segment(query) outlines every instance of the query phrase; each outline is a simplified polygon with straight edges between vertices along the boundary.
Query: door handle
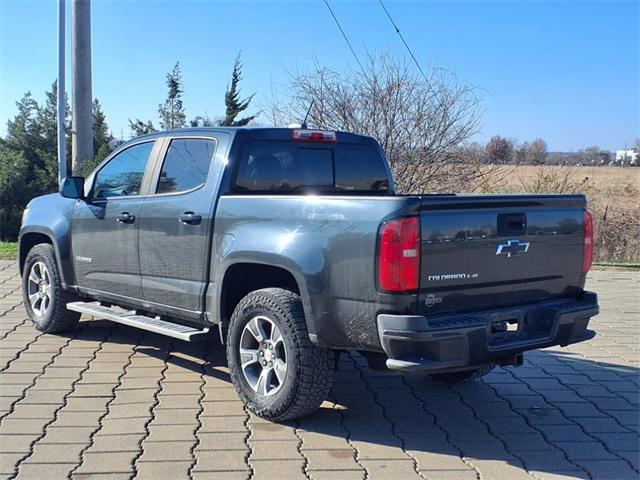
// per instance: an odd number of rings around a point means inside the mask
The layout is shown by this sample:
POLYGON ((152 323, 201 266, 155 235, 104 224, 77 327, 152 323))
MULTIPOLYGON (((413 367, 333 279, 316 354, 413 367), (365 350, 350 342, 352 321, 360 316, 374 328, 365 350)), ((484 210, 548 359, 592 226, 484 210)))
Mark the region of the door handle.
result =
POLYGON ((123 212, 115 217, 117 222, 125 224, 133 223, 135 220, 135 216, 131 214, 128 212, 123 212))
POLYGON ((201 222, 201 216, 193 213, 194 212, 185 212, 178 217, 180 223, 194 225, 200 224, 201 222))

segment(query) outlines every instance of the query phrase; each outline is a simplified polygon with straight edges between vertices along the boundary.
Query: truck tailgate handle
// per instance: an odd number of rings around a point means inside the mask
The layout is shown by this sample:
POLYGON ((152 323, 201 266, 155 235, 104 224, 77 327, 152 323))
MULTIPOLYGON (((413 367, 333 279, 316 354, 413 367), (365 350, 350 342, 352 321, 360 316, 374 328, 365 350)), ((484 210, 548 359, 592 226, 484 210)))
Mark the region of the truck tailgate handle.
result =
POLYGON ((497 219, 497 228, 499 236, 503 236, 522 235, 526 233, 527 223, 526 213, 508 213, 506 214, 498 214, 497 219))
POLYGON ((196 225, 201 223, 201 216, 193 213, 194 212, 186 212, 177 217, 179 218, 179 222, 185 224, 196 225))
POLYGON ((116 221, 120 223, 126 224, 133 223, 135 220, 135 216, 131 214, 128 212, 124 212, 115 216, 116 220, 116 221))

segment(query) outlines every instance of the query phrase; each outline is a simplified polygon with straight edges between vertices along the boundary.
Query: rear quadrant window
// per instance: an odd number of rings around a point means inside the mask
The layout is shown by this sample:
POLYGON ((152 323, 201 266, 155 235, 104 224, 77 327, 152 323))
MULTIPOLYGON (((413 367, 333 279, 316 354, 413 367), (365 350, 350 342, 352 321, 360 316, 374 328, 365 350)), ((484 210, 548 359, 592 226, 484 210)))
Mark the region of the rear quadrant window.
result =
POLYGON ((206 180, 215 149, 216 142, 212 139, 172 139, 164 159, 156 190, 157 194, 181 192, 191 190, 204 184, 206 180))
POLYGON ((357 147, 343 146, 334 150, 335 164, 335 185, 337 190, 342 191, 367 192, 386 192, 389 188, 388 174, 383 162, 380 159, 379 153, 372 147, 357 147))

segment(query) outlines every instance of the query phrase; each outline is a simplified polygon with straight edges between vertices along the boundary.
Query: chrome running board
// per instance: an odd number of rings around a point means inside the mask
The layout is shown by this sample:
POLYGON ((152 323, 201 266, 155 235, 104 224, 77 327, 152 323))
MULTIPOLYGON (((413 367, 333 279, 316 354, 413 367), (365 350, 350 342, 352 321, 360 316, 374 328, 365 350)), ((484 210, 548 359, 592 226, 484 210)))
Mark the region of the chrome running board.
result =
POLYGON ((135 311, 127 311, 117 307, 106 307, 97 302, 73 302, 67 304, 67 309, 96 317, 107 319, 121 324, 167 336, 190 342, 203 340, 209 332, 209 328, 199 329, 163 320, 158 317, 150 317, 142 315, 138 315, 135 311))

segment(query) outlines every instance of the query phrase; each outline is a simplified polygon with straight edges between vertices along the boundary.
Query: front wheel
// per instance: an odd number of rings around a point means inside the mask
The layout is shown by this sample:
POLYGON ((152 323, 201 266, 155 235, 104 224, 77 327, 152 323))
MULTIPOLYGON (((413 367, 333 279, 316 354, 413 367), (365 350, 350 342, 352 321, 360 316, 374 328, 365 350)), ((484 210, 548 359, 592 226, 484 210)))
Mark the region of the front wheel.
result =
POLYGON ((36 329, 46 333, 57 333, 71 330, 78 322, 80 314, 66 309, 66 304, 77 299, 74 295, 63 289, 59 270, 56 261, 53 246, 49 244, 37 244, 29 252, 25 260, 22 279, 22 291, 25 308, 36 329))
POLYGON ((443 373, 435 374, 431 374, 430 377, 435 380, 450 384, 461 383, 478 379, 488 374, 495 368, 495 364, 490 364, 478 368, 464 371, 443 373))
POLYGON ((316 410, 328 395, 333 382, 334 364, 334 352, 313 345, 310 340, 300 297, 292 292, 275 287, 252 292, 243 298, 235 309, 231 318, 227 338, 227 355, 232 381, 239 396, 248 409, 257 415, 270 420, 282 421, 307 415, 316 410))

